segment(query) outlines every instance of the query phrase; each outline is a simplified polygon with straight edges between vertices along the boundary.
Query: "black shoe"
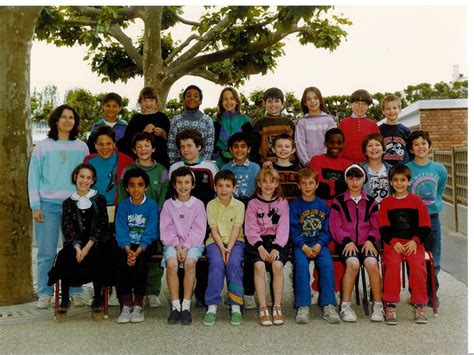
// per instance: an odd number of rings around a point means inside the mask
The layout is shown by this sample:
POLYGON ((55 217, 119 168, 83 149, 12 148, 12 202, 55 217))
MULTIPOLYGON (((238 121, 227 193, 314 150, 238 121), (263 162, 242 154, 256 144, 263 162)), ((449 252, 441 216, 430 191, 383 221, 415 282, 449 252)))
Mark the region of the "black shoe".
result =
POLYGON ((196 299, 195 303, 195 307, 198 308, 205 308, 207 307, 205 303, 204 302, 204 301, 196 299))
POLYGON ((181 312, 181 324, 186 325, 190 325, 192 323, 192 319, 191 314, 189 310, 185 310, 181 312))
POLYGON ((182 316, 181 312, 175 309, 173 309, 169 316, 167 321, 169 325, 170 324, 177 324, 181 322, 182 320, 182 316))

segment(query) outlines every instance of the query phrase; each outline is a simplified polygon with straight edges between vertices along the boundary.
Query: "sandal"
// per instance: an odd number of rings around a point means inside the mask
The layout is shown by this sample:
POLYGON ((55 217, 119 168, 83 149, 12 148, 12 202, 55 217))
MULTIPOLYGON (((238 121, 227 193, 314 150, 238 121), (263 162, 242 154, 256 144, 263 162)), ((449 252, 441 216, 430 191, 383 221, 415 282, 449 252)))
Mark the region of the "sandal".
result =
POLYGON ((282 314, 282 309, 280 305, 274 305, 273 308, 273 324, 276 325, 280 325, 284 324, 284 320, 282 314))
POLYGON ((269 311, 267 306, 260 306, 258 309, 259 315, 259 319, 260 325, 265 326, 271 326, 272 324, 271 317, 270 319, 269 311))

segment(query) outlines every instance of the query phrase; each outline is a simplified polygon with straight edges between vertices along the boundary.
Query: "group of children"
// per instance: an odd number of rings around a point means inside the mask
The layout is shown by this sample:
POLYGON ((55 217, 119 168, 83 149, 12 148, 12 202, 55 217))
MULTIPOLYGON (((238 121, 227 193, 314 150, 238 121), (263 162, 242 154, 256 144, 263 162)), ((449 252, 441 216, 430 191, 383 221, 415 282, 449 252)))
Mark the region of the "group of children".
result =
POLYGON ((398 122, 400 99, 390 94, 381 104, 387 122, 380 126, 365 116, 372 99, 366 90, 358 90, 351 95, 352 117, 344 118, 337 127, 335 118, 325 112, 324 100, 318 88, 310 87, 304 91, 301 104, 305 116, 295 123, 283 114, 284 95, 277 87, 264 92, 265 116, 254 123, 240 112, 240 100, 234 88, 225 88, 220 95, 216 122, 199 110, 203 92, 192 84, 183 93, 184 111, 170 122, 158 109, 158 97, 153 88, 143 88, 138 99, 143 113, 133 117, 125 130, 118 116, 122 103, 118 94, 106 94, 103 105, 105 119, 94 124, 88 143, 92 154, 84 156, 82 146, 75 147, 79 118, 71 107, 60 107, 50 119, 50 135, 36 146, 30 165, 29 190, 38 241, 59 230, 45 229, 44 209, 54 205, 54 215, 61 220, 64 244, 53 265, 56 243, 38 247, 38 304, 38 308, 47 308, 51 294, 50 286, 58 279, 62 280, 62 298, 56 319, 65 320, 70 306, 69 294, 78 295, 68 288, 94 282, 93 319, 103 318, 102 285, 115 285, 121 308, 118 323, 143 322, 145 296, 151 306, 158 306, 162 275, 165 267, 170 303, 169 324, 192 323, 191 300, 194 291, 197 306, 207 307, 203 320, 204 325, 214 325, 225 278, 231 325, 239 325, 242 320, 242 306, 251 307, 256 294, 260 325, 282 325, 283 268, 291 255, 294 270, 293 285, 297 323, 308 323, 312 288, 320 293, 318 303, 328 323, 355 322, 357 317, 351 306, 352 291, 361 263, 368 273, 373 301, 372 321, 397 324, 396 305, 400 297, 400 262, 406 260, 410 269, 411 298, 417 323, 427 323, 423 306, 439 300, 428 299, 424 244, 428 240, 439 273, 440 244, 439 215, 447 174, 443 166, 429 160, 431 141, 427 131, 411 132, 398 122), (84 162, 74 167, 72 174, 73 190, 64 177, 73 155, 83 157, 84 162), (265 272, 270 272, 272 305, 268 308, 265 290, 265 272), (384 273, 383 285, 378 265, 380 248, 383 248, 384 273), (309 262, 314 260, 314 284, 310 284, 309 262), (163 255, 162 263, 150 262, 151 255, 163 255), (336 302, 335 291, 341 291, 340 311, 336 302), (340 261, 333 262, 332 254, 340 255, 340 261))

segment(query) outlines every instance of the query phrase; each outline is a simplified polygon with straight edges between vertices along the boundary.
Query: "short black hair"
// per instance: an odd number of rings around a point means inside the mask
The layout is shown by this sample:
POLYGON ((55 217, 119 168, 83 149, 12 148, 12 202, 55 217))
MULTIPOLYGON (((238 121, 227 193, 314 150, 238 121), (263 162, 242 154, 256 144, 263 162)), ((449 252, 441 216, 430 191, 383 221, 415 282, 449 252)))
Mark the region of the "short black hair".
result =
POLYGON ((228 148, 230 149, 234 143, 239 141, 243 141, 248 145, 246 146, 250 147, 250 140, 249 136, 242 132, 237 132, 230 137, 228 141, 228 148))
POLYGON ((413 141, 416 139, 420 138, 420 137, 424 139, 428 142, 430 148, 432 146, 432 142, 428 131, 420 130, 416 130, 412 132, 411 133, 407 139, 407 149, 411 151, 413 148, 413 141))
POLYGON ((155 144, 153 135, 151 133, 142 131, 135 134, 132 139, 132 148, 135 148, 136 143, 139 141, 146 140, 150 141, 153 148, 155 148, 155 144))
POLYGON ((123 101, 122 97, 118 94, 113 92, 110 92, 105 95, 102 100, 102 105, 103 105, 110 101, 114 101, 121 107, 123 107, 123 101))
POLYGON ((108 136, 110 138, 115 142, 116 142, 115 131, 110 127, 106 125, 102 126, 100 126, 96 128, 95 132, 93 134, 93 139, 94 143, 96 143, 99 137, 99 136, 104 135, 108 136))
POLYGON ((123 178, 123 186, 126 188, 128 185, 131 178, 135 178, 142 177, 145 183, 145 187, 148 187, 150 183, 150 180, 148 175, 143 169, 139 168, 133 168, 131 169, 126 171, 123 178))
POLYGON ((343 131, 339 128, 332 128, 328 130, 327 130, 325 134, 324 141, 325 143, 329 142, 329 139, 334 135, 341 135, 344 143, 345 139, 343 131))
POLYGON ((230 180, 235 188, 236 184, 236 179, 235 175, 232 171, 225 169, 223 169, 216 173, 215 177, 214 178, 214 185, 217 186, 218 181, 221 180, 230 180))
POLYGON ((80 170, 82 169, 86 169, 90 170, 93 174, 94 183, 95 183, 97 175, 95 167, 92 164, 88 163, 82 163, 77 166, 74 169, 71 175, 71 181, 73 185, 75 185, 77 180, 77 176, 80 170))
POLYGON ((187 91, 191 90, 192 89, 196 90, 199 94, 200 98, 201 101, 203 99, 203 95, 202 91, 198 86, 194 85, 188 85, 190 86, 186 87, 183 93, 183 100, 186 95, 187 91))
POLYGON ((69 134, 69 140, 75 140, 79 132, 79 127, 80 119, 79 115, 75 109, 69 105, 64 104, 55 108, 51 113, 48 120, 48 125, 50 129, 47 135, 50 138, 57 141, 59 132, 58 133, 57 123, 61 117, 64 110, 68 110, 72 111, 74 118, 74 124, 72 129, 69 134))
POLYGON ((403 175, 407 177, 408 181, 411 181, 411 171, 406 165, 402 164, 398 164, 393 166, 392 166, 389 171, 388 178, 389 176, 389 181, 391 181, 394 175, 403 175))

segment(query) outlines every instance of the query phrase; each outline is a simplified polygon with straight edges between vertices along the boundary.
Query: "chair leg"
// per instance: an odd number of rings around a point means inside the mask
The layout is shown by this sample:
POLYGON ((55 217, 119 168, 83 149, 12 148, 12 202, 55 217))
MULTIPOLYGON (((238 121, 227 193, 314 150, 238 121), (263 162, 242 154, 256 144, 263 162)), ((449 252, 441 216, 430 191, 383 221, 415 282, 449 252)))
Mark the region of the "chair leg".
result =
POLYGON ((363 297, 363 305, 364 311, 366 316, 369 316, 369 306, 367 290, 366 282, 365 267, 364 269, 361 265, 360 272, 362 277, 363 297))
POLYGON ((406 271, 406 262, 404 259, 402 262, 402 288, 405 289, 406 287, 406 277, 405 279, 406 271))
POLYGON ((55 319, 58 312, 59 306, 59 302, 60 286, 60 281, 59 279, 55 282, 54 293, 54 317, 55 319))
POLYGON ((104 311, 104 319, 108 319, 108 305, 109 291, 109 287, 105 286, 103 286, 104 302, 103 301, 104 311))
POLYGON ((430 266, 431 274, 432 294, 433 312, 433 316, 436 317, 438 316, 437 294, 435 279, 436 275, 435 274, 435 268, 433 256, 431 252, 427 251, 430 266))

